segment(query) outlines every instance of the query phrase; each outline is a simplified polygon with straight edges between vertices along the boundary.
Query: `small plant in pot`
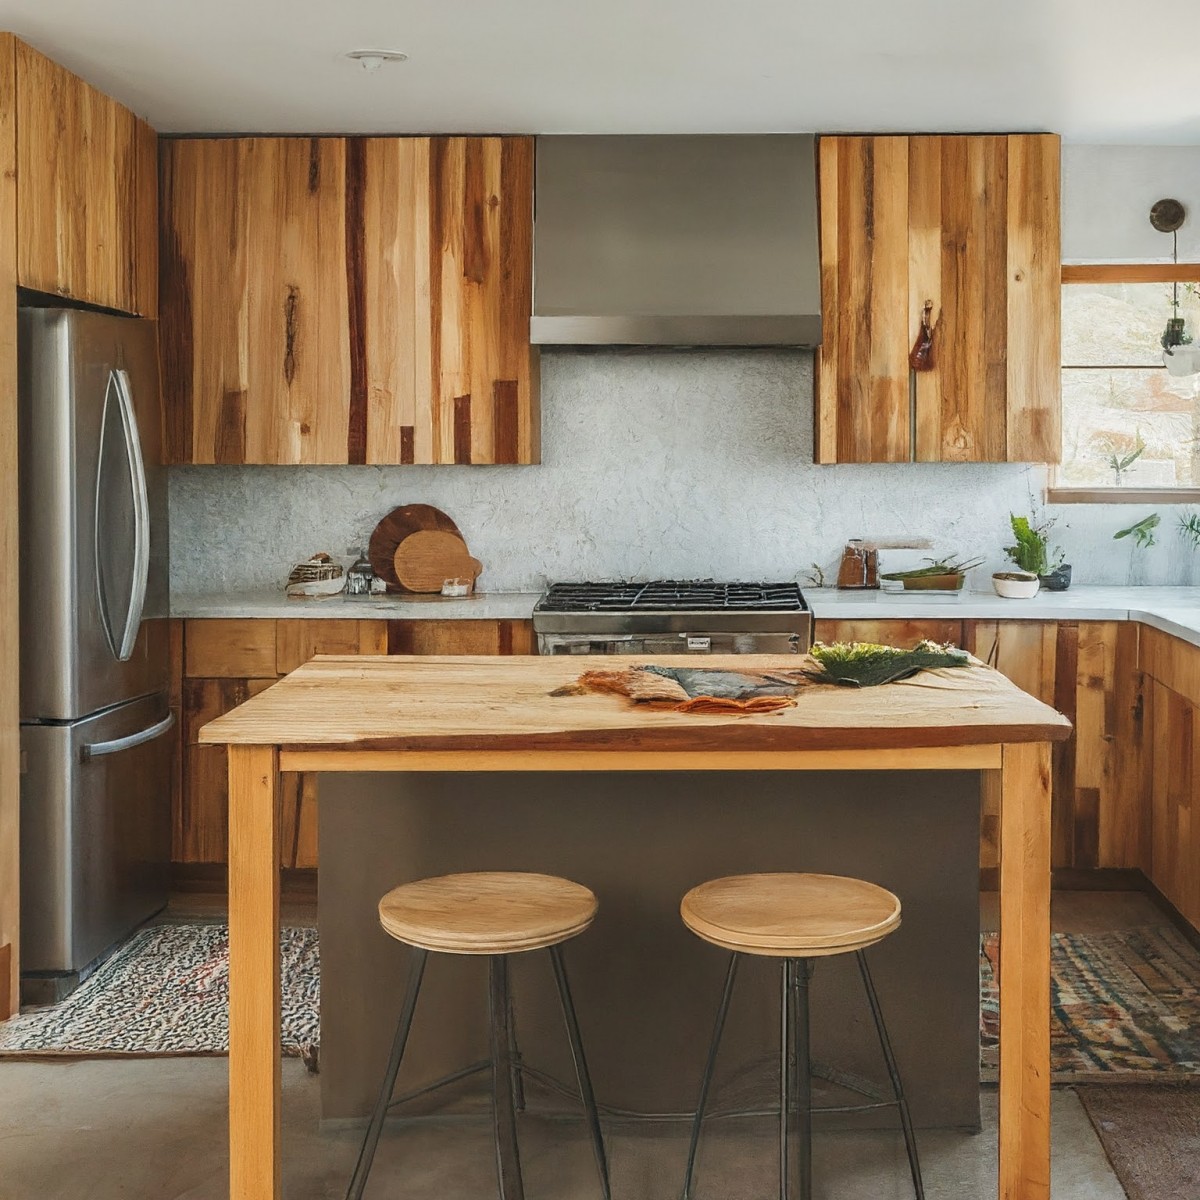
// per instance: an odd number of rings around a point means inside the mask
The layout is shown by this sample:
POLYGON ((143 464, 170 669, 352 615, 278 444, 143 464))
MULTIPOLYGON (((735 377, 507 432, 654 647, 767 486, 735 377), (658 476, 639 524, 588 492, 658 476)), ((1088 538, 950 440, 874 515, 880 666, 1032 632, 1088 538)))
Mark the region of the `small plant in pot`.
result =
POLYGON ((1027 517, 1009 514, 1015 544, 1005 548, 1005 552, 1018 570, 993 574, 993 585, 998 595, 1008 598, 1031 598, 1035 596, 1044 584, 1048 590, 1065 590, 1070 584, 1070 566, 1064 562, 1065 556, 1061 549, 1056 550, 1052 565, 1047 536, 1052 521, 1035 527, 1027 517))

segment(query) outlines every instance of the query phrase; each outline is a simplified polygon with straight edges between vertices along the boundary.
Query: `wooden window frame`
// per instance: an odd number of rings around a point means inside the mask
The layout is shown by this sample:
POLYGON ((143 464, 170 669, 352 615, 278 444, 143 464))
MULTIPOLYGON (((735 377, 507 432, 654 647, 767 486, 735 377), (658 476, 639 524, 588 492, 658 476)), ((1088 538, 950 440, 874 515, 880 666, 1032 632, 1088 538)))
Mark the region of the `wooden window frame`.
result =
MULTIPOLYGON (((1200 280, 1200 263, 1120 263, 1062 264, 1061 279, 1062 284, 1085 283, 1120 283, 1195 282, 1200 280)), ((1058 504, 1084 503, 1127 504, 1200 504, 1200 486, 1193 488, 1084 488, 1055 486, 1054 481, 1059 467, 1053 467, 1046 491, 1046 502, 1058 504)))

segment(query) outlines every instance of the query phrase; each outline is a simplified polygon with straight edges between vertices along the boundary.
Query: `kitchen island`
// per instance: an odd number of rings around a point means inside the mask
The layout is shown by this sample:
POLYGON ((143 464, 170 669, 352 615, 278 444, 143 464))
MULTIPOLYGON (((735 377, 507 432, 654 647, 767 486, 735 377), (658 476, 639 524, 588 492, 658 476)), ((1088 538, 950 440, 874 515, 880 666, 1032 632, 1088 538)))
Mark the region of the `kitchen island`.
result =
MULTIPOLYGON (((550 695, 576 679, 582 666, 569 658, 461 658, 333 657, 316 659, 201 731, 201 742, 229 746, 230 1102, 231 1196, 238 1200, 269 1200, 280 1195, 279 921, 279 771, 333 772, 986 771, 1001 773, 1000 1200, 1044 1200, 1049 1194, 1049 1055, 1050 745, 1070 733, 1067 720, 983 665, 925 673, 905 682, 862 691, 824 686, 802 688, 794 707, 769 715, 735 716, 648 710, 615 695, 550 695)), ((796 660, 736 656, 706 658, 705 667, 743 671, 796 666, 796 660)), ((695 666, 694 658, 654 660, 668 665, 695 666)))

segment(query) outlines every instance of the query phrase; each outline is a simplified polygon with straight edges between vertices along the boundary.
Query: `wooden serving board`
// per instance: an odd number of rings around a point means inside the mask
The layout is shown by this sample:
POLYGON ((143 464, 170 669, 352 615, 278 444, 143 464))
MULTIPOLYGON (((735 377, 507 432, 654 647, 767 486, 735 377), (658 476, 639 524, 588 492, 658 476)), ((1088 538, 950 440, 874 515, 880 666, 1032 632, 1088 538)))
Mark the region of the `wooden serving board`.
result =
POLYGON ((414 504, 397 507, 390 512, 376 525, 369 542, 368 556, 375 574, 385 580, 389 591, 404 591, 396 575, 394 561, 397 549, 404 540, 413 534, 424 531, 439 531, 449 533, 461 540, 461 535, 455 523, 448 515, 432 506, 423 504, 414 504))
POLYGON ((440 593, 444 581, 453 578, 469 578, 472 584, 483 568, 482 562, 470 555, 464 541, 459 534, 436 530, 423 530, 409 535, 399 545, 394 553, 393 564, 395 576, 400 586, 407 591, 417 593, 440 593))

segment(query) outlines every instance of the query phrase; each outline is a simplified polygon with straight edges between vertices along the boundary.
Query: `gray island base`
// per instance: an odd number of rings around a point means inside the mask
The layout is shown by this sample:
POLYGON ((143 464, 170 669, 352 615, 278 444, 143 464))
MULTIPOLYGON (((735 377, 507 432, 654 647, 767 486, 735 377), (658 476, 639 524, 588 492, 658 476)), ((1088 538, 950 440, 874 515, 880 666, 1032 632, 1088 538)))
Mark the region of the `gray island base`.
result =
MULTIPOLYGON (((728 956, 685 930, 678 916, 679 899, 694 884, 726 874, 797 870, 858 876, 893 890, 903 901, 903 927, 868 952, 917 1125, 927 1127, 979 1128, 978 866, 980 774, 972 771, 877 771, 569 773, 326 773, 320 778, 321 1089, 326 1120, 364 1117, 375 1100, 405 988, 408 950, 380 930, 376 905, 386 890, 412 879, 458 871, 512 869, 564 875, 592 887, 601 904, 596 923, 564 948, 600 1105, 643 1113, 681 1113, 692 1110, 728 956)), ((430 960, 397 1095, 487 1057, 486 964, 461 956, 435 955, 430 960)), ((718 1066, 715 1108, 767 1109, 775 1102, 779 1027, 779 965, 760 958, 743 965, 718 1066)), ((812 987, 814 1061, 886 1085, 887 1078, 852 955, 817 961, 812 987)), ((513 957, 520 1052, 531 1066, 569 1082, 573 1077, 547 955, 535 952, 513 957)), ((425 1098, 400 1112, 427 1113, 487 1088, 485 1075, 434 1098, 425 1098)), ((894 1110, 822 1119, 822 1128, 894 1126, 894 1110)), ((531 1107, 575 1113, 575 1103, 530 1084, 531 1107)), ((854 1095, 819 1084, 815 1103, 853 1104, 854 1095)))

